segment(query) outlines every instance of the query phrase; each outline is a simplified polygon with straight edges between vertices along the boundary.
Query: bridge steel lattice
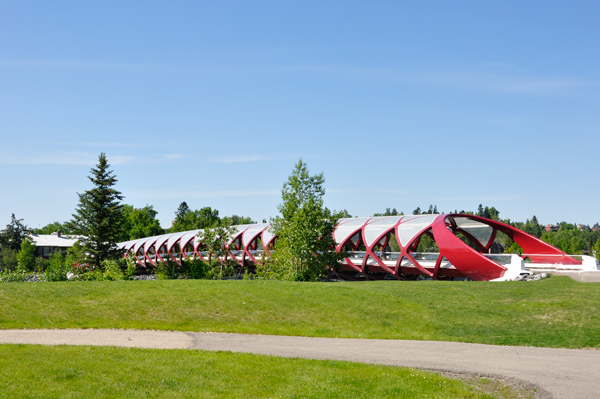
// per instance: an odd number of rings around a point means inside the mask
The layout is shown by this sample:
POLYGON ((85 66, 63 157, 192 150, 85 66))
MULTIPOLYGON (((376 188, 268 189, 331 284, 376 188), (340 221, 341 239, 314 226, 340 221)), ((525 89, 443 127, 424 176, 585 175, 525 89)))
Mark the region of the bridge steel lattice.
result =
MULTIPOLYGON (((420 275, 436 279, 449 279, 457 277, 464 277, 480 281, 512 279, 526 271, 523 261, 546 264, 581 265, 582 261, 512 226, 478 216, 460 214, 424 215, 348 218, 340 220, 333 234, 337 251, 345 251, 348 255, 340 265, 338 275, 348 278, 382 278, 413 279, 420 275), (502 232, 520 245, 526 255, 494 254, 489 253, 498 232, 502 232), (420 241, 425 236, 430 236, 440 249, 435 253, 416 253, 420 241), (391 251, 391 240, 395 240, 399 251, 391 251)), ((191 258, 205 259, 207 253, 198 237, 200 229, 133 240, 119 244, 127 256, 134 256, 141 266, 154 266, 169 258, 178 263, 191 258)), ((252 267, 272 250, 277 237, 272 234, 267 223, 233 226, 235 232, 232 239, 228 244, 228 258, 234 260, 242 267, 252 267)))

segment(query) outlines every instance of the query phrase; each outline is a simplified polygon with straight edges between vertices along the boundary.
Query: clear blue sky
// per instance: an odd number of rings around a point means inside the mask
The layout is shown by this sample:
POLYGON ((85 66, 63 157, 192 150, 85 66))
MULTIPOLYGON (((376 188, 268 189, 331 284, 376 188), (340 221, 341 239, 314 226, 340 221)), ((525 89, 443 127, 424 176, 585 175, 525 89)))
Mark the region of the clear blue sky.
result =
POLYGON ((353 215, 368 216, 392 206, 407 213, 436 204, 441 211, 475 210, 480 203, 500 209, 500 217, 523 221, 535 214, 543 224, 564 221, 592 224, 600 220, 599 154, 600 146, 600 2, 507 1, 435 2, 360 1, 136 1, 0 1, 0 227, 8 223, 12 212, 32 227, 69 219, 78 201, 76 193, 91 188, 87 177, 100 152, 105 152, 119 180, 118 188, 133 206, 154 205, 162 225, 168 228, 178 205, 184 200, 194 209, 210 205, 223 215, 240 214, 260 221, 276 214, 282 184, 300 156, 314 173, 325 172, 327 207, 347 210, 353 215))

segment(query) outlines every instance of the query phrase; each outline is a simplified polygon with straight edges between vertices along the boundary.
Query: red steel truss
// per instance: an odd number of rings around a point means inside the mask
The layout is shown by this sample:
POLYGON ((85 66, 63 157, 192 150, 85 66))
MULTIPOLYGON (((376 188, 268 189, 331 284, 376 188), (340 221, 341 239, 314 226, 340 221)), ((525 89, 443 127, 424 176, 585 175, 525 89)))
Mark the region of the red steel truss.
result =
MULTIPOLYGON (((498 232, 502 232, 519 244, 524 251, 532 261, 541 262, 546 260, 545 255, 554 262, 559 255, 563 264, 580 264, 581 262, 537 238, 509 225, 481 217, 463 214, 423 215, 355 218, 341 219, 334 232, 337 252, 344 251, 349 255, 341 265, 339 274, 348 277, 356 275, 366 278, 377 278, 384 275, 402 279, 409 279, 419 275, 428 276, 434 279, 460 277, 466 277, 476 280, 491 280, 503 277, 508 268, 496 256, 488 254, 498 232), (417 253, 417 248, 424 235, 432 238, 440 250, 436 253, 417 253), (391 251, 391 240, 395 240, 400 251, 391 251)), ((140 266, 155 265, 168 257, 178 263, 193 257, 204 259, 205 251, 198 237, 200 229, 151 237, 120 243, 127 256, 135 256, 140 266)), ((269 230, 269 223, 234 226, 236 232, 228 246, 228 256, 244 267, 256 264, 273 246, 276 238, 269 230)))

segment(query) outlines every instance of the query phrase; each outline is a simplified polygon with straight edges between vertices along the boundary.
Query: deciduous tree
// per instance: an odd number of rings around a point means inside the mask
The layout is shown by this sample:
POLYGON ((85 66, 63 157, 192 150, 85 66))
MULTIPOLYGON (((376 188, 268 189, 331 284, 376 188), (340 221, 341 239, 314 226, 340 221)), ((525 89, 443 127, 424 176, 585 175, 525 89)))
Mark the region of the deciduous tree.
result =
POLYGON ((24 272, 30 271, 34 270, 36 264, 35 253, 35 245, 27 238, 22 240, 20 250, 17 255, 17 270, 24 272))
POLYGON ((219 211, 210 207, 205 207, 198 210, 190 210, 186 203, 182 202, 176 213, 176 218, 169 232, 176 232, 192 230, 209 228, 218 226, 220 222, 219 211))
POLYGON ((44 227, 33 229, 33 233, 36 234, 47 234, 45 235, 51 234, 59 230, 60 230, 62 234, 71 234, 71 232, 65 226, 65 225, 57 221, 56 222, 50 223, 44 227))
POLYGON ((269 277, 301 281, 317 281, 330 273, 345 256, 335 251, 335 242, 333 238, 333 232, 340 214, 329 215, 322 201, 326 191, 323 186, 325 179, 323 173, 311 176, 306 164, 300 159, 282 189, 282 203, 277 207, 281 215, 271 219, 271 228, 277 237, 271 268, 265 275, 269 277))
POLYGON ((403 212, 397 213, 399 212, 395 209, 397 208, 390 209, 392 208, 386 208, 386 211, 383 213, 376 213, 372 216, 376 217, 387 216, 391 216, 404 215, 403 212))
POLYGON ((0 271, 12 271, 16 269, 17 265, 17 260, 16 255, 19 252, 9 248, 0 248, 0 271))
POLYGON ((596 259, 600 261, 600 239, 599 241, 598 239, 592 248, 593 254, 595 255, 596 259))
POLYGON ((235 262, 230 259, 225 259, 229 249, 228 244, 235 233, 234 227, 226 225, 210 228, 206 228, 199 232, 198 239, 202 243, 203 251, 206 251, 205 257, 207 261, 207 274, 209 278, 218 279, 223 279, 229 277, 233 274, 235 262))
POLYGON ((154 210, 152 206, 148 205, 142 208, 135 208, 131 205, 123 205, 123 211, 125 220, 123 234, 121 241, 126 241, 163 234, 164 232, 156 218, 158 212, 154 210))
POLYGON ((231 215, 233 216, 227 216, 222 218, 220 224, 224 226, 233 225, 253 224, 255 223, 250 217, 246 217, 235 215, 231 215))

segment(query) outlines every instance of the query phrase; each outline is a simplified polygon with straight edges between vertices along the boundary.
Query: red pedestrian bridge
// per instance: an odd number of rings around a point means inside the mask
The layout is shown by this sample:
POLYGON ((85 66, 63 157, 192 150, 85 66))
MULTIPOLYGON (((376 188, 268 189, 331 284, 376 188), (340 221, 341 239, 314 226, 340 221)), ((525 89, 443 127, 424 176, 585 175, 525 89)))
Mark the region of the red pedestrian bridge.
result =
MULTIPOLYGON (((338 252, 344 251, 347 256, 334 273, 345 279, 388 279, 411 280, 421 276, 436 279, 468 278, 479 281, 496 281, 511 280, 533 269, 550 269, 600 271, 598 261, 592 257, 579 255, 569 255, 531 235, 509 225, 481 217, 463 214, 429 214, 425 215, 348 218, 340 219, 333 234, 338 252), (500 231, 521 246, 525 255, 491 253, 493 244, 500 231), (438 248, 437 252, 417 252, 418 245, 425 236, 431 237, 438 248)), ((184 260, 199 258, 204 260, 208 252, 198 237, 199 229, 150 237, 119 243, 127 257, 135 257, 140 265, 148 267, 170 259, 180 264, 184 260)), ((267 223, 232 226, 234 234, 228 245, 228 258, 237 262, 241 268, 251 268, 274 250, 277 237, 272 234, 267 223)))

